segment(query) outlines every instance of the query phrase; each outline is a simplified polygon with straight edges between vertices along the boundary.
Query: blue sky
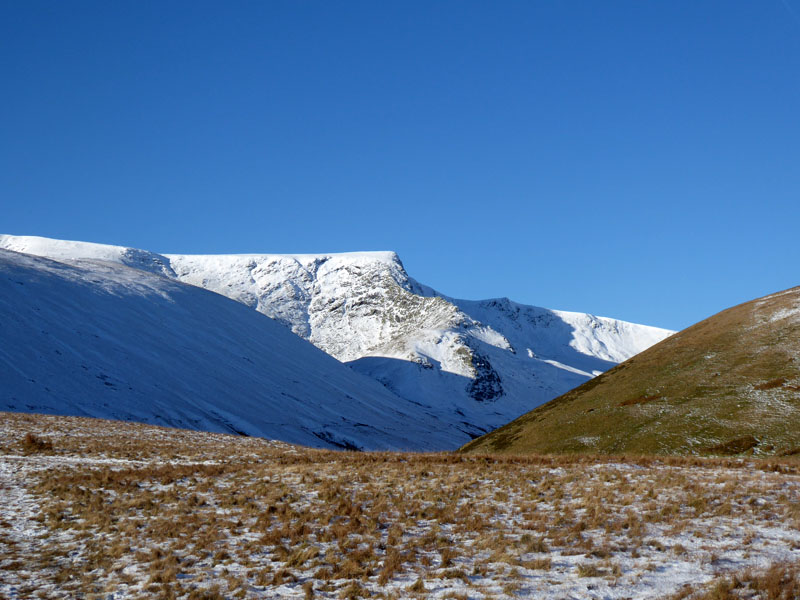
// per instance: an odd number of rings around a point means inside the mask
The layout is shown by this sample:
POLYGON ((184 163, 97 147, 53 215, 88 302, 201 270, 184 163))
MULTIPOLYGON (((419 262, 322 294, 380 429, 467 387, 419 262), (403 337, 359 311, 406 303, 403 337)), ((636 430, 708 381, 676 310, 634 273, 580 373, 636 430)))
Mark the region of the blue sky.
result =
POLYGON ((164 252, 207 253, 397 250, 412 276, 450 295, 467 298, 506 296, 523 303, 587 312, 680 329, 725 307, 800 283, 800 2, 796 0, 709 1, 433 2, 44 2, 0 2, 0 232, 123 244, 164 252))

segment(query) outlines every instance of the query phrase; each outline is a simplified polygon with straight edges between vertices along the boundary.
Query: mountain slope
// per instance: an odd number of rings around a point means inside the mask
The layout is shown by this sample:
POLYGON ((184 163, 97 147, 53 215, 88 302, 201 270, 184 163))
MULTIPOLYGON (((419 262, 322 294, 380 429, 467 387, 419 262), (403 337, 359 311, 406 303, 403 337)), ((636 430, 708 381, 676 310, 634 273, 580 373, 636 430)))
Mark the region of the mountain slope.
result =
POLYGON ((93 258, 129 264, 133 255, 147 268, 227 296, 280 321, 297 334, 359 372, 381 382, 393 392, 459 429, 464 442, 506 422, 574 387, 666 337, 670 331, 585 314, 556 311, 518 304, 506 299, 468 301, 449 298, 409 277, 395 252, 372 252, 316 255, 163 255, 119 247, 26 237, 0 236, 0 247, 54 257, 93 258))
POLYGON ((409 277, 395 252, 373 252, 324 255, 244 255, 212 256, 166 255, 178 278, 237 299, 286 324, 292 330, 356 370, 377 379, 396 394, 423 405, 444 420, 450 419, 469 436, 477 436, 572 388, 669 335, 670 331, 589 315, 556 311, 517 304, 507 299, 468 302, 447 297, 409 277))
POLYGON ((464 447, 464 451, 517 453, 562 452, 718 454, 777 454, 800 451, 800 286, 733 307, 680 332, 596 378, 464 447))
POLYGON ((356 373, 270 319, 220 295, 149 272, 123 266, 115 261, 73 260, 68 264, 0 249, 0 410, 80 415, 138 421, 214 431, 240 432, 314 446, 383 449, 438 449, 455 447, 463 437, 417 406, 394 395, 374 381, 356 373))

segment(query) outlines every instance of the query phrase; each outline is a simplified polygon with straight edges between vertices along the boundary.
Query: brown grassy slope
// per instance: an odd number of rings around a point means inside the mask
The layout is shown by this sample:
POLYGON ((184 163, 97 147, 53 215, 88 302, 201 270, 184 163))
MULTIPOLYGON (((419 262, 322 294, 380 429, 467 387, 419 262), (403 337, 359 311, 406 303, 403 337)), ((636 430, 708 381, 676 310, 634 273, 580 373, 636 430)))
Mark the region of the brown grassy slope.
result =
POLYGON ((576 453, 719 454, 787 454, 800 451, 800 287, 794 288, 730 308, 678 333, 594 379, 463 447, 462 451, 490 453, 576 453))

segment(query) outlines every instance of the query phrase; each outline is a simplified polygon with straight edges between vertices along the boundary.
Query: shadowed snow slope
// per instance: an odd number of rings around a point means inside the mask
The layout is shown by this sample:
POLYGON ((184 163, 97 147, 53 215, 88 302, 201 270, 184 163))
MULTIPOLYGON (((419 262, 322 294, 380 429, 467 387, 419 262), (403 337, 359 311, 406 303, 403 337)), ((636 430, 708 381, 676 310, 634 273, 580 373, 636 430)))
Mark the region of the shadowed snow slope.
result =
POLYGON ((315 446, 385 449, 400 448, 453 448, 463 437, 417 406, 398 397, 373 380, 360 375, 292 333, 275 321, 217 294, 161 276, 111 262, 72 260, 68 264, 0 249, 0 410, 79 415, 138 421, 222 432, 240 432, 315 446))
POLYGON ((506 299, 471 301, 452 299, 410 279, 395 252, 371 252, 318 255, 160 255, 126 248, 28 237, 0 236, 0 247, 56 258, 92 258, 112 261, 160 273, 227 296, 277 320, 302 337, 359 372, 379 381, 388 389, 458 429, 464 441, 496 427, 573 388, 670 335, 670 331, 579 313, 562 312, 518 304, 506 299))

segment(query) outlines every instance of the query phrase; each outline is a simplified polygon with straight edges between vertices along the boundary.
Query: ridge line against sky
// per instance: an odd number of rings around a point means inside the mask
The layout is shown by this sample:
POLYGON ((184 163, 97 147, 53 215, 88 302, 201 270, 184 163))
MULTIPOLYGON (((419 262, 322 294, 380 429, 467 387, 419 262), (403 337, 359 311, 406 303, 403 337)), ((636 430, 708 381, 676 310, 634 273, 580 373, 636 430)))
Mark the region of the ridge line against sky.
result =
POLYGON ((798 284, 800 201, 800 33, 798 0, 646 3, 631 0, 602 3, 458 2, 242 3, 224 6, 214 2, 57 3, 34 0, 0 5, 0 74, 5 82, 0 124, 0 231, 128 246, 164 253, 316 253, 382 250, 397 252, 411 277, 454 297, 475 299, 505 296, 522 303, 601 315, 678 330, 732 305, 798 284))

